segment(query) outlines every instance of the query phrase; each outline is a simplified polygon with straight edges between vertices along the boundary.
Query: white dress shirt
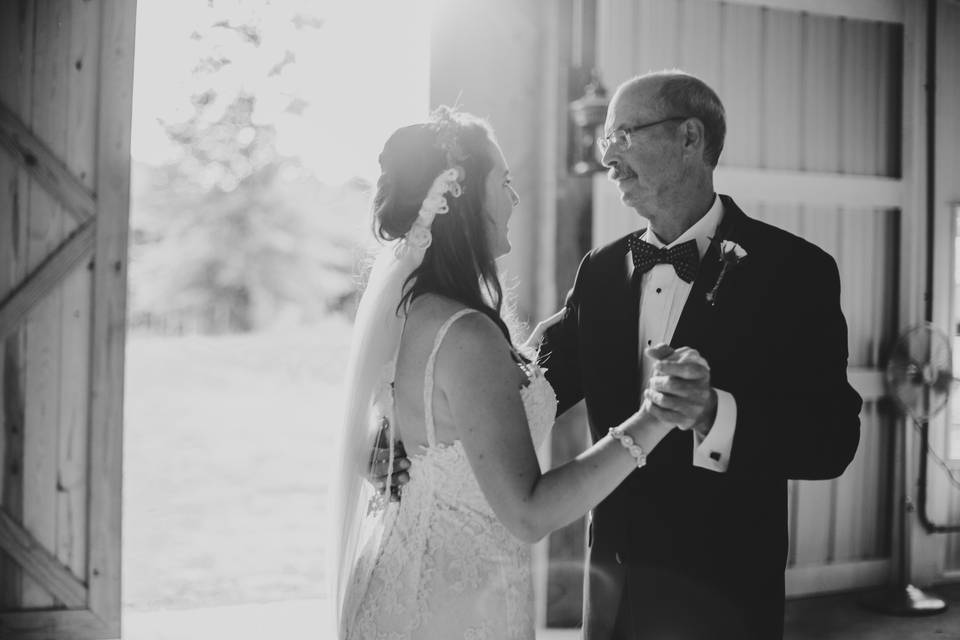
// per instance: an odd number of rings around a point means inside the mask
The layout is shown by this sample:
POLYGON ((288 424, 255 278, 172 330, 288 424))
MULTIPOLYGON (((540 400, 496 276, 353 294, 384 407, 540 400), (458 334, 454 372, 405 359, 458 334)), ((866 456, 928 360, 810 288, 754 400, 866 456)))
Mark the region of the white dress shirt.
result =
MULTIPOLYGON (((642 276, 639 319, 640 390, 647 389, 653 360, 644 355, 645 348, 661 343, 670 343, 693 284, 685 282, 679 277, 671 264, 657 264, 642 276)), ((715 388, 718 400, 716 417, 706 437, 702 437, 698 432, 693 431, 693 465, 718 472, 725 472, 728 466, 736 424, 737 406, 734 397, 728 392, 715 388)), ((714 202, 706 214, 672 243, 665 245, 649 228, 642 239, 656 247, 672 247, 692 239, 696 241, 699 256, 702 260, 723 216, 723 208, 719 197, 715 196, 714 202)), ((627 253, 628 273, 632 276, 633 268, 632 255, 627 253)))

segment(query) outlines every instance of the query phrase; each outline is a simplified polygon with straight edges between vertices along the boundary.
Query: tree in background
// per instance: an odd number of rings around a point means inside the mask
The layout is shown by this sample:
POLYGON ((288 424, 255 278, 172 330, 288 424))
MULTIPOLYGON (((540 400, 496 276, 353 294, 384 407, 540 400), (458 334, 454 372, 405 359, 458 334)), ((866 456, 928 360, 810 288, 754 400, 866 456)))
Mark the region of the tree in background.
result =
POLYGON ((296 36, 320 37, 323 22, 305 12, 303 6, 270 7, 269 21, 257 13, 257 4, 220 2, 207 5, 208 26, 191 32, 189 45, 196 54, 190 68, 183 71, 189 101, 180 118, 159 118, 176 151, 171 160, 155 165, 134 163, 131 228, 131 325, 185 332, 244 332, 277 325, 310 322, 332 311, 347 310, 355 288, 354 275, 359 243, 357 217, 366 211, 369 185, 359 178, 333 188, 320 183, 294 155, 281 153, 276 123, 294 123, 307 105, 284 79, 296 65, 296 36))

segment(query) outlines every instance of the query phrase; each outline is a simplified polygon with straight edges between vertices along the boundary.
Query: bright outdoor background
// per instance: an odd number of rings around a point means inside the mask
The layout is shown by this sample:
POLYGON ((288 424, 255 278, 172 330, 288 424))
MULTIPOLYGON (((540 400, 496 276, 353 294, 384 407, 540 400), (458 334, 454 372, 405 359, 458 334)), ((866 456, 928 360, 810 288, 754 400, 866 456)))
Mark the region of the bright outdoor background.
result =
POLYGON ((378 172, 377 155, 389 132, 426 116, 428 104, 429 0, 259 1, 139 0, 134 91, 129 339, 127 349, 123 558, 124 638, 132 640, 245 637, 323 638, 317 627, 326 617, 329 476, 335 464, 334 432, 340 408, 340 378, 347 353, 358 262, 369 239, 368 203, 378 172))

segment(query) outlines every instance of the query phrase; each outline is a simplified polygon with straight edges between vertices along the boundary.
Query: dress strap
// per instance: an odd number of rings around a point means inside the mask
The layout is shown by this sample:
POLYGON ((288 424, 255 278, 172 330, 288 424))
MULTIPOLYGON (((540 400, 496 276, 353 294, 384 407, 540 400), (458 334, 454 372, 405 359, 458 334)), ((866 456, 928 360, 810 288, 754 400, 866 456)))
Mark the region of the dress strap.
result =
POLYGON ((424 387, 424 407, 426 432, 428 445, 433 448, 436 444, 436 433, 433 416, 433 403, 434 373, 436 357, 443 339, 454 322, 465 315, 472 313, 479 313, 476 309, 468 308, 458 311, 446 320, 439 330, 434 342, 433 348, 426 363, 426 367, 424 387))

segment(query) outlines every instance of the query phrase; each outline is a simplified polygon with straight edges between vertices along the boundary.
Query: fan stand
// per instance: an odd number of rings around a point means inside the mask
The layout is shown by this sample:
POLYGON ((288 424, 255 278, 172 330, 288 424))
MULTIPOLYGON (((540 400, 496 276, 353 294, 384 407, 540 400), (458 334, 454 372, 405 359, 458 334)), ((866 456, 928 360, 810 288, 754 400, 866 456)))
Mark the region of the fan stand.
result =
POLYGON ((943 613, 948 607, 944 600, 909 583, 909 540, 910 536, 909 515, 915 510, 906 488, 906 464, 909 429, 896 429, 895 453, 896 457, 895 471, 896 475, 894 486, 896 492, 894 504, 897 511, 894 515, 898 525, 898 539, 894 549, 893 565, 896 571, 893 583, 880 592, 868 595, 859 602, 862 606, 872 611, 889 615, 908 617, 933 615, 943 613))

